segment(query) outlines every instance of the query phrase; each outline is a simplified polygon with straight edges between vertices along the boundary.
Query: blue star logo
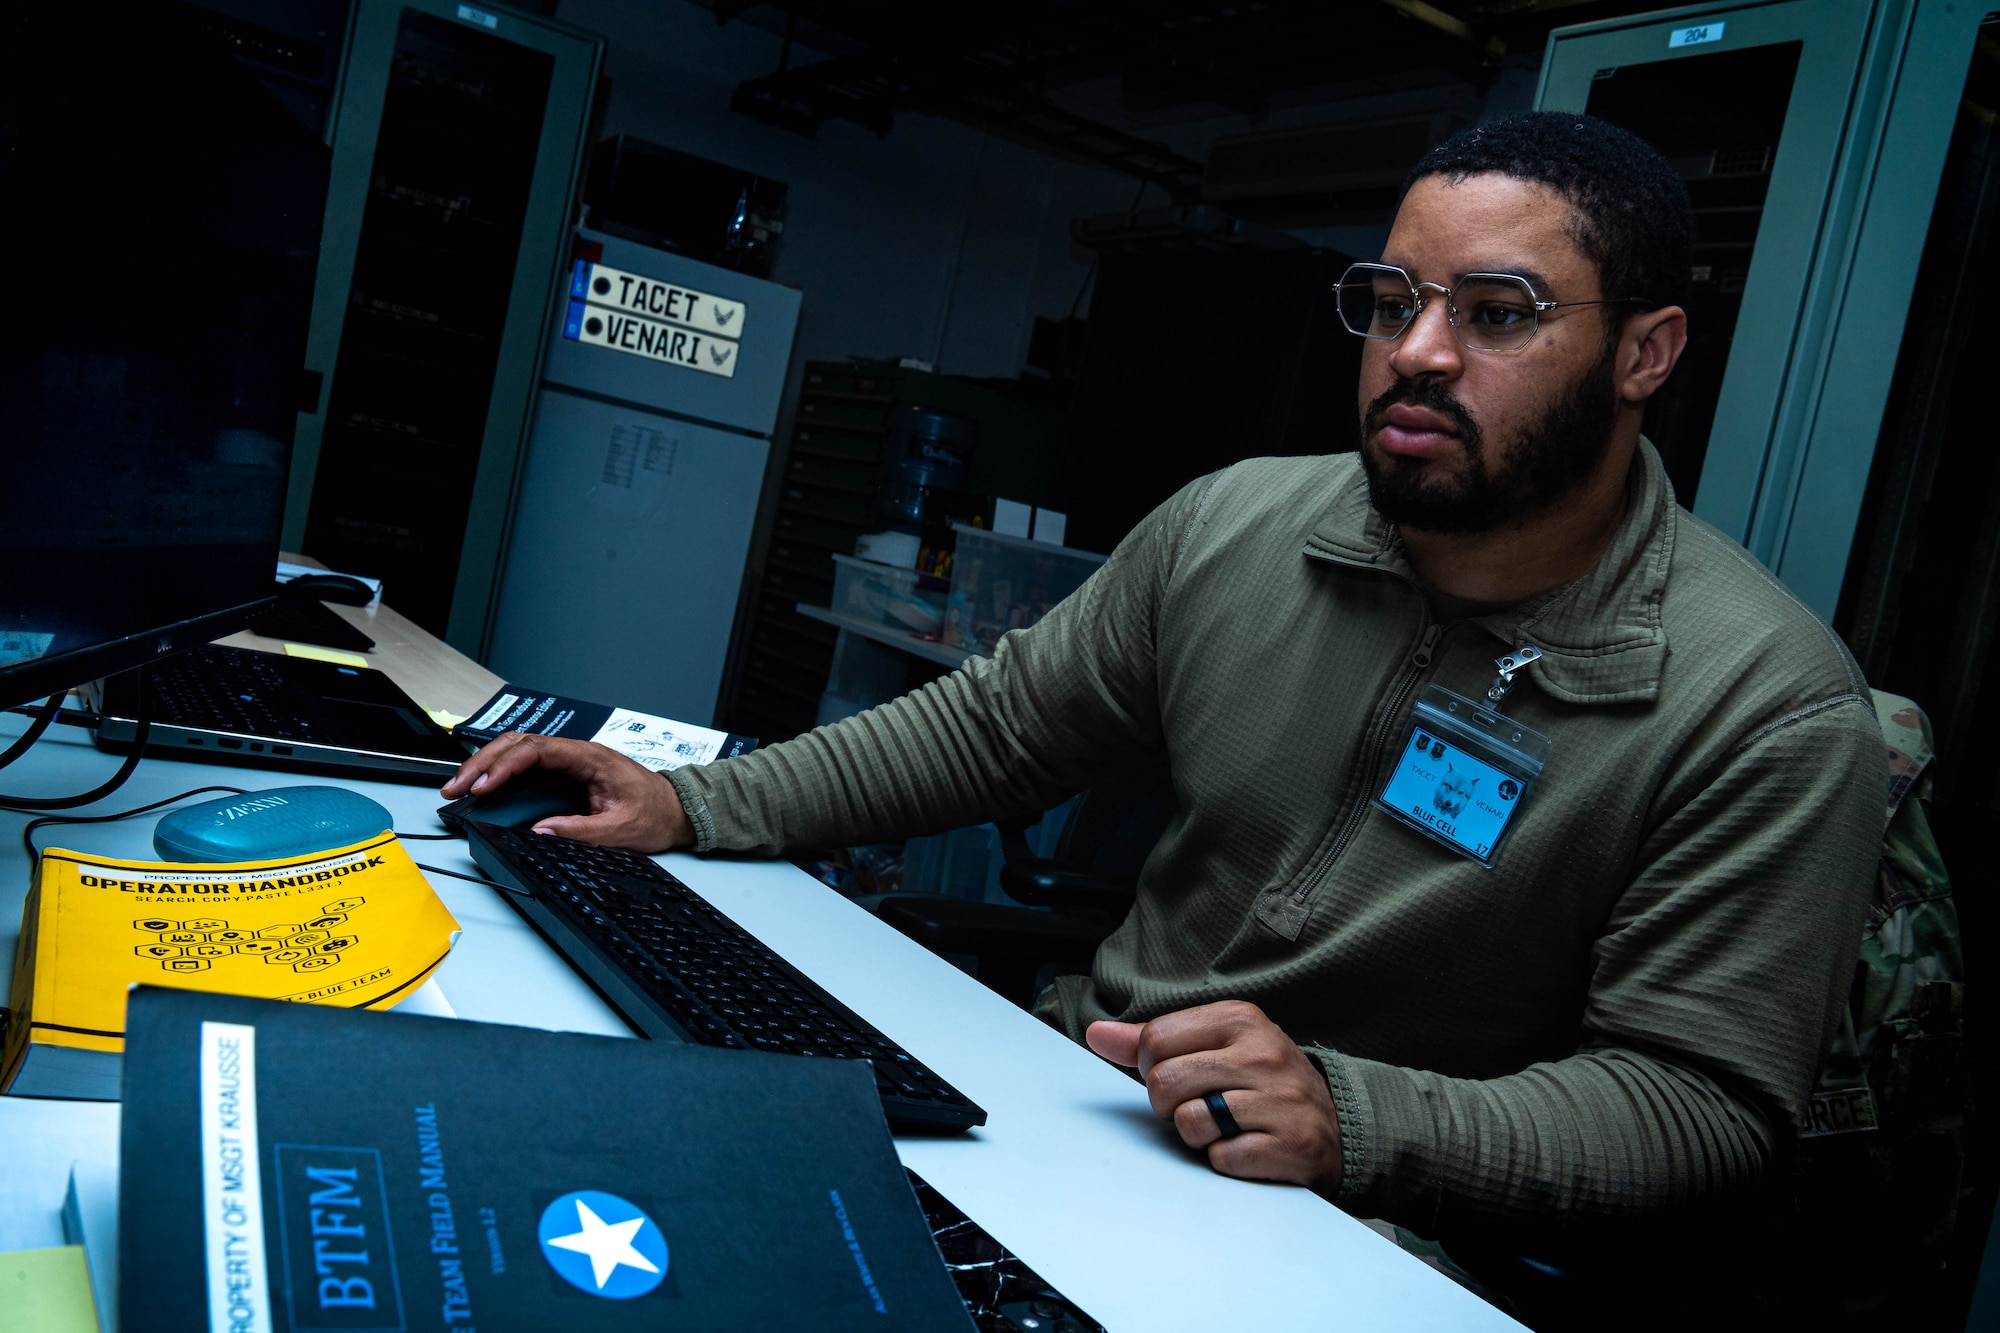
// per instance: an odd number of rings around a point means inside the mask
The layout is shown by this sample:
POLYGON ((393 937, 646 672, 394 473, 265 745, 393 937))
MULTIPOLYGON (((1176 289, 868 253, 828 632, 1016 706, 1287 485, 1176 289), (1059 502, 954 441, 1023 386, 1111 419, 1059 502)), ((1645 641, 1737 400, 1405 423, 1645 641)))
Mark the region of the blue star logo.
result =
POLYGON ((600 1191, 587 1190, 568 1193, 551 1202, 541 1215, 537 1236, 545 1259, 559 1276, 584 1292, 609 1299, 630 1299, 650 1293, 664 1278, 668 1264, 668 1250, 662 1231, 648 1215, 625 1199, 600 1191))

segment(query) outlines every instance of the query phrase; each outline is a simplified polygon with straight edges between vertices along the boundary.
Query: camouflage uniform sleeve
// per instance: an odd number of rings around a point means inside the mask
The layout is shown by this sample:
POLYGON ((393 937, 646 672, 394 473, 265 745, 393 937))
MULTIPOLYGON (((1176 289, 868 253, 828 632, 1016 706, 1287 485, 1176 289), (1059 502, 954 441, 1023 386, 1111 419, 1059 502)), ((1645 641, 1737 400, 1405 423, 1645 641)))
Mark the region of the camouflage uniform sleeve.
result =
POLYGON ((1876 1128, 1899 1101, 1927 1104, 1947 1100, 1929 1085, 1955 1081, 1962 1052, 1957 1017, 1962 1005, 1964 972, 1959 925, 1950 880, 1925 813, 1935 752, 1928 720, 1912 700, 1875 691, 1876 716, 1888 746, 1889 776, 1887 826, 1848 1005, 1799 1130, 1807 1138, 1876 1128), (1877 1105, 1877 1092, 1891 1104, 1877 1105))

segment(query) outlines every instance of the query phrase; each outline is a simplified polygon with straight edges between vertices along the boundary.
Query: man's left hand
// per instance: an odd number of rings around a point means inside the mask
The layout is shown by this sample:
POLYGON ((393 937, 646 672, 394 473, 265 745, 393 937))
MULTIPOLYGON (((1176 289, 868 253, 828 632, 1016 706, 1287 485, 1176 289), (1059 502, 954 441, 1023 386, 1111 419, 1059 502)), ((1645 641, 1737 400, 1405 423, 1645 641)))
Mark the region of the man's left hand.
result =
POLYGON ((1330 1198, 1340 1183, 1342 1167, 1341 1130, 1326 1078, 1312 1060, 1253 1004, 1228 1000, 1171 1013, 1142 1024, 1102 1021, 1091 1024, 1085 1035, 1092 1050, 1109 1061, 1137 1069, 1146 1084, 1154 1111, 1172 1122, 1187 1145, 1206 1150, 1212 1169, 1228 1176, 1302 1184, 1330 1198), (1242 1133, 1224 1139, 1203 1097, 1219 1091, 1242 1133))

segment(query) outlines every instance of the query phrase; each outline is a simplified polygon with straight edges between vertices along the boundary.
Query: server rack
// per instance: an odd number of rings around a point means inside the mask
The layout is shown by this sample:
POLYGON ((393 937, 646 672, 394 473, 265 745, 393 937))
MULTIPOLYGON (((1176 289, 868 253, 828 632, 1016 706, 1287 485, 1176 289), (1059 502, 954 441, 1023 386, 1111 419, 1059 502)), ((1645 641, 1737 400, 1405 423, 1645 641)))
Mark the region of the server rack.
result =
POLYGON ((383 577, 398 608, 469 655, 483 656, 549 313, 566 273, 570 220, 580 178, 591 98, 604 52, 602 38, 503 7, 429 0, 357 0, 330 125, 334 164, 306 368, 321 384, 299 417, 284 540, 337 568, 383 577))
POLYGON ((1659 144, 1681 166, 1699 210, 1697 270, 1711 268, 1692 314, 1695 339, 1681 384, 1655 407, 1648 427, 1660 433, 1683 503, 1749 548, 1825 620, 1835 613, 1956 107, 1984 8, 1918 0, 1769 0, 1764 3, 1695 6, 1558 30, 1550 35, 1536 105, 1599 114, 1659 144))
POLYGON ((556 311, 487 662, 509 680, 703 724, 715 717, 787 370, 800 302, 799 291, 630 240, 585 230, 577 235, 578 266, 570 303, 556 311), (730 308, 693 343, 697 367, 632 350, 623 335, 592 343, 589 320, 610 318, 614 286, 599 294, 591 277, 599 265, 686 301, 663 319, 690 320, 690 306, 730 308))

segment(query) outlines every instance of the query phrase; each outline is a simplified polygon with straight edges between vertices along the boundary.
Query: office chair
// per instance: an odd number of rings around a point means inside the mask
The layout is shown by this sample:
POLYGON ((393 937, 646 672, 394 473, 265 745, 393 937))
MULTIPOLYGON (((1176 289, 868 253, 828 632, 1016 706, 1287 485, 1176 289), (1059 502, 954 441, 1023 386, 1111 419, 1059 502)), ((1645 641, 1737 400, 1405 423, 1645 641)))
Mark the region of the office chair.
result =
POLYGON ((998 823, 1005 862, 999 875, 1003 890, 1026 908, 931 894, 890 894, 873 901, 878 917, 936 954, 974 959, 977 979, 1025 1009, 1053 976, 1089 971, 1098 945, 1120 925, 1133 903, 1138 872, 1177 808, 1164 755, 1152 755, 1116 766, 1080 796, 1048 859, 1034 856, 1025 834, 1042 816, 998 823))

